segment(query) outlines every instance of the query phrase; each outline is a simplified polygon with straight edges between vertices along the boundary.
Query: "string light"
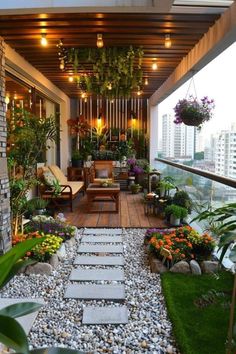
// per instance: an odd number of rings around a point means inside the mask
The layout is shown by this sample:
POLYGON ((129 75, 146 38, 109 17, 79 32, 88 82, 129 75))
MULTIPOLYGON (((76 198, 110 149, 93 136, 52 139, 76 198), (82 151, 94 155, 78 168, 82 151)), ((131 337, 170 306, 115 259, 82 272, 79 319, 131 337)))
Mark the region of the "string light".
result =
POLYGON ((140 87, 138 87, 137 95, 140 96, 142 93, 142 89, 141 91, 140 87))
POLYGON ((102 48, 104 45, 103 38, 102 34, 97 34, 97 43, 96 43, 98 48, 102 48))
POLYGON ((149 84, 148 78, 145 78, 144 83, 146 86, 149 84))
POLYGON ((74 80, 74 79, 73 75, 70 75, 68 78, 68 80, 71 84, 74 80))
POLYGON ((65 64, 64 59, 61 59, 60 64, 59 66, 61 70, 64 70, 65 66, 65 64))
POLYGON ((156 57, 153 61, 152 66, 152 70, 157 70, 158 68, 157 60, 156 57))
POLYGON ((166 48, 170 48, 172 44, 170 36, 170 34, 166 34, 165 37, 165 46, 166 48))
POLYGON ((41 40, 40 41, 42 46, 47 46, 48 44, 47 37, 46 39, 46 34, 42 34, 41 36, 41 40))

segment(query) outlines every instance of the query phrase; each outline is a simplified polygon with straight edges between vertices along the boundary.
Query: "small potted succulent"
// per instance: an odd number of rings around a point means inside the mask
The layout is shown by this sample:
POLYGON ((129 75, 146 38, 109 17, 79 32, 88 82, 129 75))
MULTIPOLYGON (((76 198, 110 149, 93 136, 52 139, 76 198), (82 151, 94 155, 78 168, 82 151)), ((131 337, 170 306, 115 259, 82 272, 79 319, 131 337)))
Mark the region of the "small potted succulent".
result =
POLYGON ((42 215, 46 213, 46 208, 48 204, 49 203, 45 200, 38 197, 34 197, 36 198, 33 198, 27 202, 26 207, 27 210, 25 214, 26 214, 27 218, 29 216, 38 215, 42 215))
POLYGON ((174 204, 171 204, 165 208, 165 215, 170 217, 170 224, 173 226, 179 226, 180 224, 180 220, 185 218, 187 216, 188 212, 188 210, 187 209, 174 204))
POLYGON ((201 124, 211 119, 213 110, 215 106, 214 104, 214 100, 210 99, 206 96, 199 100, 196 97, 190 96, 191 97, 179 100, 174 108, 175 116, 174 124, 179 124, 183 123, 190 126, 196 126, 200 128, 201 124))

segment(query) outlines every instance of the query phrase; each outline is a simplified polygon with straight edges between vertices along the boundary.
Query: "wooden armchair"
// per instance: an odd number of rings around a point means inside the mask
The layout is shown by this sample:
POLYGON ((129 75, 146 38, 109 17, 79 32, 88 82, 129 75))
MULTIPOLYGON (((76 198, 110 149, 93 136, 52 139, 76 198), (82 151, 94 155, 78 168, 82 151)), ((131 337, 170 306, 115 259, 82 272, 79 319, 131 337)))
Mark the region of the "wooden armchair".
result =
POLYGON ((105 179, 112 182, 114 181, 113 168, 113 161, 106 161, 100 160, 102 161, 94 161, 94 163, 92 171, 92 182, 96 183, 97 181, 98 183, 103 179, 105 179))
POLYGON ((51 201, 56 207, 61 207, 66 200, 70 207, 71 211, 73 211, 73 201, 77 196, 84 188, 84 182, 78 181, 68 181, 66 177, 58 166, 54 165, 38 168, 37 174, 41 182, 39 189, 40 197, 47 200, 51 201), (58 187, 59 185, 59 190, 56 194, 56 189, 54 184, 55 180, 58 187), (46 177, 50 181, 46 181, 46 177))

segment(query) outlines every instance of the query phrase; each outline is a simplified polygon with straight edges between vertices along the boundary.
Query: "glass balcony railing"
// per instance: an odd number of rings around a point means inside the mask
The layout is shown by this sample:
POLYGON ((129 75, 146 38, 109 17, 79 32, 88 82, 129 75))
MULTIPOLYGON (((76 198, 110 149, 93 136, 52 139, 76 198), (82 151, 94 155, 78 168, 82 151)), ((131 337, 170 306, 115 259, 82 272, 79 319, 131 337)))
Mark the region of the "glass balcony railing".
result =
MULTIPOLYGON (((160 159, 156 159, 152 167, 160 171, 163 177, 169 176, 173 177, 175 184, 178 188, 187 192, 192 199, 194 207, 190 216, 189 217, 189 222, 202 211, 211 206, 214 208, 220 207, 228 203, 236 202, 236 180, 220 176, 204 171, 166 160, 160 159)), ((206 229, 208 224, 205 222, 190 222, 191 225, 200 232, 206 229)), ((231 263, 226 257, 224 262, 225 266, 230 267, 231 263)))

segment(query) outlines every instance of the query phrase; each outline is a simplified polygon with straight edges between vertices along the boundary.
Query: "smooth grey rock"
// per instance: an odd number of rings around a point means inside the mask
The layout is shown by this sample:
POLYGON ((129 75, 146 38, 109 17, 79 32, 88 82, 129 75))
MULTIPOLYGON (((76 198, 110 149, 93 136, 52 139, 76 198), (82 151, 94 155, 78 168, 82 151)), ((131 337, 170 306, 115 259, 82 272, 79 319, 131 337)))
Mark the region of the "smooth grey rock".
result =
POLYGON ((33 265, 28 266, 25 273, 28 275, 33 274, 46 275, 50 275, 53 269, 51 265, 48 263, 39 262, 33 265))
POLYGON ((98 265, 115 266, 120 265, 118 266, 123 266, 124 264, 124 260, 123 256, 84 256, 80 255, 76 257, 74 261, 74 264, 79 265, 98 265))
POLYGON ((69 247, 72 247, 76 245, 76 241, 75 237, 71 237, 70 239, 66 241, 66 245, 69 247))
POLYGON ((179 261, 181 262, 177 262, 174 266, 170 268, 170 272, 178 273, 182 273, 186 274, 191 272, 190 269, 190 268, 189 264, 185 261, 179 261))
POLYGON ((219 262, 215 261, 204 261, 201 263, 202 271, 205 273, 215 273, 219 271, 219 262))
POLYGON ((192 274, 201 275, 202 273, 200 266, 196 260, 191 260, 190 262, 190 266, 192 274))
POLYGON ((63 243, 57 252, 57 254, 59 258, 59 260, 64 260, 62 259, 66 258, 66 251, 65 246, 63 243))
POLYGON ((164 264, 163 265, 161 261, 153 257, 150 257, 150 264, 151 272, 154 273, 163 273, 168 271, 168 269, 164 264))
POLYGON ((78 269, 73 269, 70 275, 69 279, 73 281, 100 281, 104 280, 111 281, 124 281, 124 271, 120 269, 92 269, 76 268, 78 269))
POLYGON ((105 324, 127 324, 128 322, 128 311, 126 306, 122 306, 120 307, 85 307, 83 311, 83 313, 82 324, 86 325, 105 324))
MULTIPOLYGON (((36 299, 28 298, 20 298, 22 299, 14 298, 0 298, 0 309, 1 309, 7 306, 19 303, 26 302, 35 302, 44 305, 44 302, 42 298, 34 298, 36 299)), ((26 333, 27 334, 29 333, 32 326, 37 316, 38 312, 39 311, 37 311, 30 314, 16 318, 16 319, 21 325, 26 333)))
POLYGON ((78 253, 123 253, 123 245, 96 245, 84 244, 80 244, 78 249, 78 253))
POLYGON ((53 254, 50 259, 49 262, 52 267, 55 268, 59 265, 59 259, 57 254, 53 254))
POLYGON ((124 285, 106 285, 94 284, 82 285, 78 284, 74 284, 68 286, 65 293, 65 298, 74 298, 88 300, 98 300, 102 299, 106 300, 119 301, 125 300, 125 290, 124 285))
POLYGON ((122 243, 122 236, 91 236, 87 235, 89 236, 83 236, 81 242, 86 243, 122 243))
POLYGON ((118 228, 115 229, 111 228, 92 228, 88 229, 85 229, 83 233, 85 235, 121 235, 122 233, 122 229, 118 228))

